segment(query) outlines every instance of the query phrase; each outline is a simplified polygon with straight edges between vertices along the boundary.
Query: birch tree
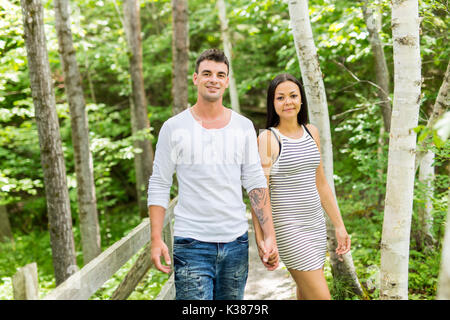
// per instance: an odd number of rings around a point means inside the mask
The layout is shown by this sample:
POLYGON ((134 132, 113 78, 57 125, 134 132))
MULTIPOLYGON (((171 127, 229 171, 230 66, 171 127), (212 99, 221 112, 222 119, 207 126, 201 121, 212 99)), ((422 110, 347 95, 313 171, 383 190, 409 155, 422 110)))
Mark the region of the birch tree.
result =
POLYGON ((189 43, 188 7, 188 0, 172 0, 172 22, 173 26, 172 49, 172 90, 173 104, 172 111, 173 115, 180 113, 188 107, 188 89, 189 43))
MULTIPOLYGON (((330 126, 326 94, 316 48, 313 37, 309 16, 307 0, 289 0, 289 12, 296 50, 299 62, 306 95, 308 100, 309 112, 309 117, 312 124, 316 125, 319 129, 321 145, 321 154, 324 167, 325 175, 335 197, 335 193, 333 173, 333 158, 330 126)), ((334 226, 326 215, 327 225, 328 249, 330 256, 330 260, 334 277, 346 281, 357 295, 363 295, 361 286, 357 277, 350 251, 342 257, 344 261, 340 261, 335 251, 337 243, 334 226)))
POLYGON ((375 63, 375 68, 376 82, 378 86, 378 95, 381 101, 381 107, 385 132, 389 132, 391 119, 391 102, 389 96, 390 89, 389 86, 389 72, 388 70, 382 42, 379 33, 381 29, 382 18, 378 2, 372 3, 368 0, 362 0, 362 9, 364 18, 369 35, 369 40, 374 57, 375 63))
POLYGON ((221 31, 223 42, 224 52, 227 57, 229 61, 229 89, 231 104, 231 108, 236 112, 240 113, 239 97, 238 94, 235 78, 232 66, 232 47, 230 39, 230 35, 228 25, 228 19, 226 13, 226 7, 225 0, 218 0, 217 3, 218 10, 221 27, 221 31))
POLYGON ((425 188, 425 199, 424 204, 418 207, 418 219, 419 227, 418 231, 419 235, 419 246, 430 246, 434 243, 434 239, 431 232, 433 218, 432 216, 433 204, 432 199, 434 191, 433 185, 435 177, 435 172, 433 164, 435 155, 431 150, 429 150, 422 159, 421 161, 419 173, 419 180, 425 188))
MULTIPOLYGON (((432 142, 431 135, 419 142, 417 149, 417 153, 415 161, 415 168, 419 167, 419 179, 426 187, 425 200, 424 205, 418 208, 419 232, 420 247, 424 245, 429 246, 436 242, 431 233, 433 204, 431 199, 433 195, 433 184, 435 177, 433 164, 435 155, 429 147, 432 142)), ((450 106, 449 93, 450 90, 449 83, 450 61, 449 61, 442 84, 439 90, 438 95, 434 104, 432 112, 426 126, 425 130, 429 131, 434 126, 436 122, 450 106)))
POLYGON ((408 299, 408 271, 410 232, 413 200, 414 178, 414 167, 416 143, 416 134, 414 130, 418 123, 421 79, 421 67, 419 31, 418 1, 414 0, 392 1, 392 27, 394 70, 394 94, 389 147, 385 206, 381 246, 381 263, 380 274, 381 280, 380 299, 408 299))
MULTIPOLYGON (((147 103, 145 94, 143 72, 141 30, 140 17, 140 8, 138 0, 126 0, 123 2, 124 18, 123 22, 129 50, 130 62, 130 69, 132 88, 131 114, 132 130, 133 136, 143 131, 149 132, 150 126, 147 109, 147 103)), ((148 216, 147 197, 146 192, 149 177, 151 176, 153 163, 153 151, 151 143, 148 139, 137 139, 133 142, 135 148, 142 151, 135 154, 134 160, 136 172, 136 182, 137 194, 140 216, 144 218, 148 216)))
POLYGON ((55 0, 54 4, 59 50, 64 76, 65 89, 69 105, 71 118, 72 140, 74 150, 75 166, 77 186, 78 206, 80 221, 81 238, 84 263, 86 264, 101 253, 101 245, 95 189, 92 154, 89 147, 89 133, 88 122, 80 74, 73 45, 72 34, 70 25, 69 0, 55 0))
MULTIPOLYGON (((447 67, 443 80, 436 99, 433 108, 432 112, 427 122, 426 127, 429 131, 435 125, 439 118, 443 115, 445 111, 449 110, 450 106, 450 87, 449 83, 450 77, 450 62, 449 60, 447 67)), ((418 168, 422 158, 423 158, 427 151, 427 146, 430 142, 430 139, 423 139, 418 145, 417 150, 417 154, 415 162, 415 171, 418 168)))
POLYGON ((40 0, 21 0, 25 42, 27 54, 31 90, 35 111, 35 115, 38 132, 41 155, 41 163, 44 175, 44 182, 47 205, 48 218, 56 285, 60 284, 76 270, 76 260, 72 227, 71 212, 66 177, 66 171, 62 148, 51 75, 46 44, 43 19, 43 8, 40 0))
POLYGON ((437 293, 437 300, 450 300, 450 190, 448 193, 448 206, 446 223, 446 227, 443 244, 442 246, 441 261, 440 271, 438 280, 437 293))

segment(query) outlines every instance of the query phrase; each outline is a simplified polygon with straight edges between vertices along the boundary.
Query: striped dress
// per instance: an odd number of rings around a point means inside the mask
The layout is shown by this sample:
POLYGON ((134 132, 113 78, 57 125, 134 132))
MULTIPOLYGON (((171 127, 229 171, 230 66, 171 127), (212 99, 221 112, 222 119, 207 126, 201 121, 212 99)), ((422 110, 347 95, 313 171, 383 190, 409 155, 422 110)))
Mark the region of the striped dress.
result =
POLYGON ((320 162, 320 153, 315 142, 305 129, 302 137, 298 139, 289 138, 280 133, 276 128, 271 128, 281 140, 281 152, 271 169, 270 180, 270 196, 272 208, 274 225, 279 253, 281 259, 287 268, 305 271, 321 269, 324 265, 327 247, 327 240, 325 219, 316 185, 316 170, 320 162))

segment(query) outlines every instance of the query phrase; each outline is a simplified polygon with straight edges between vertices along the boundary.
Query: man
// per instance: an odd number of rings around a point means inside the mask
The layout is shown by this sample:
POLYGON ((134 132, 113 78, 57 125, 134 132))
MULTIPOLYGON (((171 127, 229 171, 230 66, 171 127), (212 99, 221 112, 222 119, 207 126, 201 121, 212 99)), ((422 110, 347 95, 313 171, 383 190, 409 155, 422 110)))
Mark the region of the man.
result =
POLYGON ((278 266, 278 255, 266 180, 260 163, 254 127, 250 120, 223 106, 222 100, 229 81, 229 63, 223 52, 216 49, 208 49, 197 58, 193 82, 198 92, 196 105, 165 121, 161 129, 156 148, 153 172, 149 182, 148 201, 151 224, 151 258, 158 270, 169 274, 171 262, 168 249, 162 238, 162 229, 165 212, 168 206, 172 175, 176 171, 179 187, 178 202, 174 209, 174 263, 176 299, 224 299, 231 300, 242 299, 248 272, 248 227, 245 204, 242 199, 242 185, 248 193, 254 213, 264 233, 265 263, 270 258, 270 263, 265 266, 270 270, 278 266), (161 263, 162 255, 167 265, 161 263))

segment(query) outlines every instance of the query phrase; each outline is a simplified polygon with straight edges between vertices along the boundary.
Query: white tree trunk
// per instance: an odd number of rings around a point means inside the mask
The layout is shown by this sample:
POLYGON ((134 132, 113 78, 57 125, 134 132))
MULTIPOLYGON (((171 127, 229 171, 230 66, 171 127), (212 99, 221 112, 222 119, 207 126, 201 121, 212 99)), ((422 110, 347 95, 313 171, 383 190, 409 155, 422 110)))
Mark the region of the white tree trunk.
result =
POLYGON ((431 230, 433 222, 432 214, 433 206, 432 199, 434 191, 433 183, 435 178, 434 166, 433 165, 435 154, 430 150, 429 149, 421 161, 419 173, 419 180, 422 184, 426 185, 425 196, 425 201, 424 205, 419 207, 418 210, 419 231, 420 244, 421 248, 424 245, 430 246, 434 243, 434 239, 432 235, 431 230))
MULTIPOLYGON (((289 11, 296 50, 300 66, 303 81, 308 102, 309 116, 311 123, 318 127, 320 133, 321 153, 323 163, 326 177, 335 197, 334 179, 333 176, 333 158, 330 126, 326 94, 316 48, 313 37, 309 16, 307 0, 289 0, 289 11)), ((350 284, 356 294, 362 295, 362 289, 357 277, 351 254, 350 252, 343 256, 343 262, 339 261, 338 257, 335 252, 337 245, 334 226, 326 214, 327 225, 328 247, 334 277, 343 278, 350 282, 350 284)))
POLYGON ((229 89, 231 104, 231 108, 236 112, 240 113, 240 109, 239 98, 235 79, 232 66, 232 48, 229 31, 228 25, 228 21, 226 13, 226 5, 224 0, 218 0, 217 4, 221 26, 221 31, 223 42, 224 52, 227 57, 229 61, 229 68, 230 66, 229 75, 229 89))
POLYGON ((421 79, 421 66, 419 32, 418 0, 392 1, 392 23, 394 62, 394 95, 389 148, 386 193, 385 207, 381 245, 381 265, 380 274, 381 278, 380 299, 408 299, 408 271, 410 232, 413 200, 414 178, 414 166, 416 143, 416 134, 414 130, 418 123, 421 79))
POLYGON ((21 0, 24 30, 24 35, 27 53, 30 83, 33 100, 41 154, 41 164, 43 169, 45 190, 49 223, 49 228, 56 284, 57 286, 75 272, 76 260, 72 227, 71 210, 66 178, 66 169, 63 154, 51 74, 47 52, 43 18, 43 8, 40 0, 21 0))
POLYGON ((446 229, 443 243, 442 248, 441 260, 441 264, 438 282, 437 293, 437 300, 450 300, 450 190, 448 193, 448 206, 446 224, 446 229))
POLYGON ((71 119, 72 139, 74 151, 77 185, 78 205, 84 265, 101 253, 100 234, 96 201, 92 154, 89 145, 89 131, 88 122, 83 91, 81 83, 81 77, 76 59, 76 54, 74 49, 70 24, 69 4, 69 0, 55 0, 54 3, 56 23, 55 23, 58 36, 59 49, 64 76, 65 88, 70 109, 71 119))

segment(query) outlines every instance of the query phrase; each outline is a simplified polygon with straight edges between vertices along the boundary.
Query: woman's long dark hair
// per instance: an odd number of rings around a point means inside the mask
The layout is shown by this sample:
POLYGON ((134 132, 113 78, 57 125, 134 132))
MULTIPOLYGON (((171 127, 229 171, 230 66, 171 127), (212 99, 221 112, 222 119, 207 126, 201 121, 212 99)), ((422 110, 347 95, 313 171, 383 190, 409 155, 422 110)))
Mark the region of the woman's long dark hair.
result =
POLYGON ((300 81, 293 76, 289 74, 285 73, 277 76, 272 80, 268 88, 267 95, 267 115, 266 128, 274 127, 278 125, 280 121, 279 117, 275 110, 274 101, 275 91, 278 85, 286 81, 290 81, 296 84, 299 88, 300 93, 301 97, 301 105, 300 110, 297 116, 297 120, 298 124, 302 125, 306 125, 308 122, 308 108, 307 104, 306 95, 303 86, 300 81))

